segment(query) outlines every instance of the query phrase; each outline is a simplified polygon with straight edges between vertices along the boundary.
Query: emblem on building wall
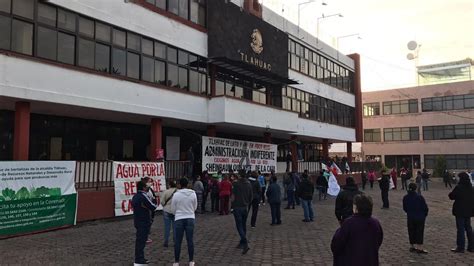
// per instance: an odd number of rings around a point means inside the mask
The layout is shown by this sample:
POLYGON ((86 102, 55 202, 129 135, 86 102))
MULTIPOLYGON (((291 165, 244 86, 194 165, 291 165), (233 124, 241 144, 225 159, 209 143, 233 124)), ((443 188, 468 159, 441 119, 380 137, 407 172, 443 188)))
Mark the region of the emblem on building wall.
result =
POLYGON ((263 40, 261 32, 257 29, 254 29, 251 35, 251 37, 252 41, 250 45, 252 49, 256 54, 260 54, 263 50, 263 40))

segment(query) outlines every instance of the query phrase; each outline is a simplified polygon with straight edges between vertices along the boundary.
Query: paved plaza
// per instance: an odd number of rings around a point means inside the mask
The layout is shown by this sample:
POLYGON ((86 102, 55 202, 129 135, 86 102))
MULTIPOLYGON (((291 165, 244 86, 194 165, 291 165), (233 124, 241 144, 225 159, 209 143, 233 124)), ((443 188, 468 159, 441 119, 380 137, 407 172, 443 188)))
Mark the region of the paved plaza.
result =
MULTIPOLYGON (((332 254, 330 248, 331 238, 338 226, 334 213, 334 198, 319 202, 315 194, 315 206, 316 218, 314 223, 302 223, 303 212, 300 206, 293 210, 282 210, 282 226, 270 226, 270 214, 269 205, 261 206, 256 228, 248 229, 251 250, 243 257, 235 247, 238 243, 238 235, 235 229, 233 215, 221 216, 213 214, 197 215, 195 234, 195 260, 197 265, 265 265, 274 264, 303 265, 332 265, 332 254)), ((111 265, 122 264, 131 266, 133 259, 135 232, 131 218, 81 223, 73 228, 8 239, 0 241, 0 265, 21 264, 27 265, 36 264, 87 265, 91 264, 111 265)), ((454 254, 449 251, 455 244, 455 223, 451 211, 452 202, 446 197, 449 191, 436 182, 431 184, 430 190, 423 193, 430 209, 426 224, 425 239, 426 248, 430 253, 426 255, 413 254, 408 251, 408 240, 405 215, 401 207, 402 198, 405 192, 399 190, 390 192, 390 210, 381 210, 380 190, 376 187, 365 191, 374 198, 374 216, 380 220, 384 231, 384 238, 380 253, 380 261, 382 265, 474 265, 474 253, 454 254)), ((170 265, 173 261, 173 248, 162 248, 163 223, 161 214, 158 214, 153 225, 151 238, 155 241, 146 248, 147 257, 156 265, 170 265)), ((182 266, 187 260, 185 240, 182 249, 182 266)))

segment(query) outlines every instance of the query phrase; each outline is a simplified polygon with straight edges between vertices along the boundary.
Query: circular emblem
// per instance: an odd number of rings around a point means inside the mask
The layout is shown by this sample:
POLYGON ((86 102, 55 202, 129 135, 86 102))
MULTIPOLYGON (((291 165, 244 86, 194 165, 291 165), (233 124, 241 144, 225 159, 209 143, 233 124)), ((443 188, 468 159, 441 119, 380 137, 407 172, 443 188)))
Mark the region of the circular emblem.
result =
POLYGON ((250 45, 253 51, 257 54, 258 54, 262 53, 263 49, 263 40, 262 35, 258 29, 254 29, 251 35, 252 43, 251 41, 250 45))

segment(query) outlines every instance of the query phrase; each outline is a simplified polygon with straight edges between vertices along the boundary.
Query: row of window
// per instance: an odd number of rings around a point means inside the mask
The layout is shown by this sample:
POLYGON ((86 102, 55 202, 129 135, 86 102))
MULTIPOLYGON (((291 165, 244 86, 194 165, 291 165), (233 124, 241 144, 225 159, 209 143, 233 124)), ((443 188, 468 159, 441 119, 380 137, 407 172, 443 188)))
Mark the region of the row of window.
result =
POLYGON ((422 106, 422 112, 439 111, 459 110, 466 109, 474 109, 474 94, 465 94, 467 95, 446 96, 442 97, 438 97, 424 98, 421 100, 422 106))
POLYGON ((9 1, 1 0, 0 5, 0 48, 59 62, 91 69, 102 72, 151 82, 204 94, 207 94, 207 78, 205 65, 206 59, 165 44, 113 26, 49 5, 31 0, 25 0, 13 1, 13 6, 9 1), (21 3, 21 10, 14 9, 21 3), (36 19, 34 15, 35 5, 37 14, 36 19), (31 10, 33 14, 29 13, 24 10, 31 10))
MULTIPOLYGON (((474 124, 463 124, 461 125, 453 125, 431 126, 425 126, 422 128, 423 132, 423 139, 426 140, 460 139, 474 139, 474 124)), ((400 128, 384 128, 383 130, 384 142, 397 141, 412 141, 420 139, 419 128, 417 127, 404 127, 400 128)), ((364 129, 364 142, 381 142, 381 129, 364 129)))
MULTIPOLYGON (((399 114, 414 113, 418 113, 418 99, 411 99, 409 100, 405 100, 391 101, 383 102, 383 114, 386 115, 399 114)), ((370 116, 376 116, 380 115, 380 103, 367 103, 363 105, 363 115, 367 117, 370 116)))
POLYGON ((242 99, 250 100, 259 103, 263 104, 267 104, 266 93, 266 89, 264 86, 250 82, 247 80, 240 79, 236 77, 228 75, 218 75, 218 79, 216 81, 216 96, 224 95, 242 99))
POLYGON ((468 169, 474 169, 474 154, 459 154, 455 155, 424 155, 424 158, 425 168, 430 169, 435 169, 436 165, 436 161, 439 156, 443 156, 446 161, 447 170, 448 169, 459 169, 463 170, 468 169))
POLYGON ((159 8, 167 11, 187 20, 189 20, 195 23, 205 27, 206 25, 206 0, 146 0, 146 2, 159 8))
POLYGON ((354 127, 355 125, 354 108, 325 98, 320 96, 289 87, 287 87, 282 89, 282 108, 288 110, 294 111, 299 113, 300 117, 302 117, 314 120, 347 127, 354 127))
POLYGON ((294 70, 309 76, 329 85, 354 94, 353 81, 353 72, 343 66, 338 64, 334 61, 323 56, 303 45, 290 39, 289 42, 288 67, 294 70))

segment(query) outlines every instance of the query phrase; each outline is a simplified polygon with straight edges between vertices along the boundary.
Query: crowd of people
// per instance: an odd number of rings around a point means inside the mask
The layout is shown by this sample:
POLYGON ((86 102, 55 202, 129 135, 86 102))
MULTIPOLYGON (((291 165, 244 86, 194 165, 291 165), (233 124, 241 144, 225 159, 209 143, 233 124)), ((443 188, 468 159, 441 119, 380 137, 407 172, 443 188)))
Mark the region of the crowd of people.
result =
MULTIPOLYGON (((203 214, 209 212, 206 208, 207 197, 211 197, 210 212, 222 215, 228 215, 232 212, 239 239, 237 246, 244 256, 250 249, 247 237, 247 220, 250 215, 250 227, 255 228, 260 205, 270 204, 271 226, 282 225, 281 206, 283 201, 287 200, 286 210, 295 209, 295 205, 301 205, 303 210, 303 222, 308 223, 316 221, 313 206, 314 191, 319 191, 319 201, 327 198, 328 185, 332 173, 328 170, 320 172, 313 182, 307 171, 301 174, 294 172, 287 173, 280 184, 277 177, 273 172, 264 175, 257 171, 210 175, 206 171, 192 180, 183 177, 176 183, 170 180, 167 190, 161 193, 160 200, 163 207, 164 231, 163 247, 168 248, 171 235, 173 237, 175 265, 179 265, 182 240, 186 237, 190 265, 194 265, 194 245, 193 240, 195 221, 195 213, 203 214)), ((335 265, 378 265, 378 252, 383 240, 383 231, 380 222, 372 217, 373 199, 364 192, 368 180, 372 190, 374 182, 378 181, 381 193, 382 209, 389 209, 389 189, 396 189, 397 172, 393 168, 391 171, 383 170, 378 174, 373 170, 361 174, 362 191, 350 175, 335 200, 335 216, 340 225, 333 237, 331 244, 335 265)), ((408 191, 403 200, 403 209, 407 216, 407 227, 410 247, 408 251, 423 254, 429 253, 423 247, 425 222, 429 209, 420 189, 428 190, 429 173, 425 170, 418 172, 414 182, 408 169, 403 168, 399 171, 402 187, 408 191)), ((460 172, 458 184, 448 196, 454 203, 452 212, 455 217, 457 229, 457 247, 451 250, 459 254, 465 251, 474 252, 474 238, 469 217, 474 217, 474 192, 471 173, 460 172), (465 243, 466 235, 468 240, 467 249, 465 243)), ((148 238, 157 205, 157 196, 151 188, 151 178, 143 178, 137 185, 137 192, 132 201, 134 212, 134 224, 136 228, 135 263, 142 264, 148 263, 144 256, 145 244, 153 241, 148 238)))

